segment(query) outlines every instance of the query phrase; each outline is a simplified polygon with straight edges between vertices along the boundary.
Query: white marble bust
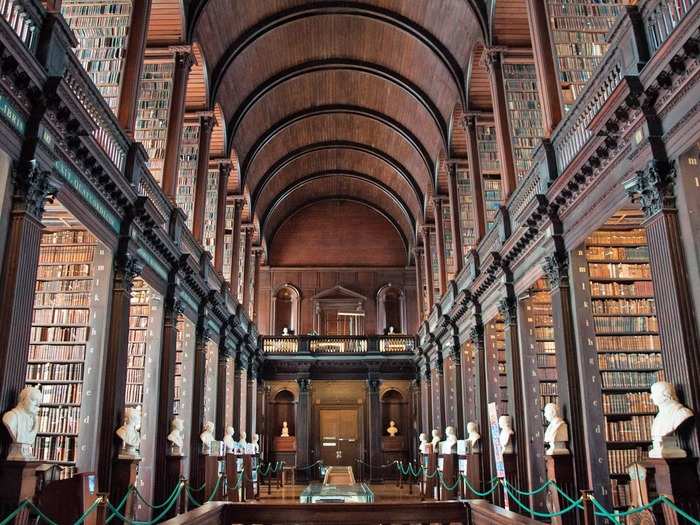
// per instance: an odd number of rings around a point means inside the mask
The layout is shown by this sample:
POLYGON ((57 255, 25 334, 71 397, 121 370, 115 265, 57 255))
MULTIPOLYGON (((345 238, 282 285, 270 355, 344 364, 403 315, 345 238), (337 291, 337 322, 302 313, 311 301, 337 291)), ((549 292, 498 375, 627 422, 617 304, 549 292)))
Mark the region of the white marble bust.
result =
POLYGON ((41 391, 37 388, 31 386, 27 386, 20 391, 19 398, 17 405, 3 415, 2 420, 12 439, 12 443, 8 455, 8 461, 25 461, 34 459, 33 447, 38 429, 38 423, 37 414, 42 397, 41 391))
POLYGON ((445 430, 446 438, 441 444, 440 452, 444 454, 450 454, 456 452, 457 442, 458 441, 455 428, 451 426, 447 426, 445 430))
POLYGON ((477 426, 475 422, 467 422, 467 443, 469 447, 469 452, 473 453, 481 451, 481 437, 477 430, 477 426))
POLYGON ((651 429, 651 434, 653 445, 649 453, 649 458, 683 458, 687 456, 686 451, 680 448, 675 432, 680 425, 689 418, 693 416, 693 412, 678 401, 674 386, 670 383, 661 381, 654 383, 651 387, 651 400, 658 408, 658 412, 653 421, 651 429))
POLYGON ((244 453, 246 448, 247 443, 246 438, 247 438, 247 434, 245 431, 241 431, 240 434, 240 439, 238 443, 238 447, 241 449, 241 453, 244 453))
POLYGON ((432 444, 432 451, 436 453, 439 451, 439 444, 441 440, 441 435, 439 430, 437 429, 433 429, 431 433, 432 435, 431 446, 432 444))
POLYGON ((544 442, 548 446, 545 455, 565 455, 570 454, 567 445, 569 439, 568 432, 568 425, 560 415, 558 405, 554 403, 547 403, 544 408, 544 417, 549 424, 544 435, 544 442))
POLYGON ((289 437, 289 430, 287 421, 283 421, 282 429, 281 433, 281 437, 289 437))
POLYGON ((200 439, 202 443, 202 454, 206 455, 210 455, 212 452, 212 443, 214 440, 214 432, 215 426, 213 422, 209 421, 204 424, 202 433, 200 435, 200 439))
POLYGON ((388 429, 387 427, 387 432, 391 437, 395 437, 398 432, 398 428, 396 426, 395 421, 391 420, 388 429))
POLYGON ((251 442, 254 447, 254 451, 256 454, 260 452, 259 437, 258 433, 253 433, 251 442))
POLYGON ((513 454, 513 439, 514 433, 512 416, 507 415, 500 416, 498 421, 500 430, 499 439, 503 454, 513 454))
POLYGON ((174 417, 171 422, 170 432, 167 437, 167 439, 170 443, 170 451, 172 456, 181 456, 184 440, 184 420, 178 417, 174 417))
POLYGON ((140 434, 141 416, 141 406, 134 407, 136 408, 128 407, 125 410, 123 425, 117 429, 116 434, 122 441, 122 445, 119 457, 122 459, 140 459, 139 451, 141 438, 140 434))
POLYGON ((428 448, 429 442, 427 441, 427 437, 425 433, 420 433, 419 438, 419 452, 424 454, 428 453, 428 448))
POLYGON ((227 426, 223 440, 225 449, 225 453, 233 453, 236 445, 236 443, 233 436, 234 432, 234 428, 231 426, 227 426))

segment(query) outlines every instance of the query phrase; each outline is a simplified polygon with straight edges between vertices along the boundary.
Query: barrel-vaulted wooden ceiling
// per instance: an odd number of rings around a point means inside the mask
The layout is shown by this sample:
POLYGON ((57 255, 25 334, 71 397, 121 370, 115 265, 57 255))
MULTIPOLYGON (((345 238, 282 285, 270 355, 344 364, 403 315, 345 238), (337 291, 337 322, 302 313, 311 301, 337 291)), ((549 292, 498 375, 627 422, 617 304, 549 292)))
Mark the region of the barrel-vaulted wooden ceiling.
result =
POLYGON ((242 0, 193 0, 187 8, 186 39, 197 43, 205 62, 209 102, 220 106, 225 124, 227 152, 235 153, 240 164, 240 188, 249 196, 251 214, 267 242, 287 217, 314 200, 352 199, 371 205, 391 220, 410 248, 417 224, 423 223, 429 196, 435 194, 440 160, 450 156, 454 148, 449 142, 455 110, 467 107, 469 65, 477 43, 486 40, 490 0, 366 0, 362 1, 242 0))

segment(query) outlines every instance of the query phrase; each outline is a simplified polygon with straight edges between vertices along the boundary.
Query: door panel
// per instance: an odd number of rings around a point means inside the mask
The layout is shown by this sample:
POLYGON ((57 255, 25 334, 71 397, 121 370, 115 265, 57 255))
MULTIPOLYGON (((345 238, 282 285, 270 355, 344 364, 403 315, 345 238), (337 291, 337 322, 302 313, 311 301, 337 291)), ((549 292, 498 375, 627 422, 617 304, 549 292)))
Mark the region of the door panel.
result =
POLYGON ((349 466, 354 467, 355 459, 359 457, 359 436, 358 409, 329 409, 321 408, 319 412, 321 445, 321 458, 326 466, 349 466))

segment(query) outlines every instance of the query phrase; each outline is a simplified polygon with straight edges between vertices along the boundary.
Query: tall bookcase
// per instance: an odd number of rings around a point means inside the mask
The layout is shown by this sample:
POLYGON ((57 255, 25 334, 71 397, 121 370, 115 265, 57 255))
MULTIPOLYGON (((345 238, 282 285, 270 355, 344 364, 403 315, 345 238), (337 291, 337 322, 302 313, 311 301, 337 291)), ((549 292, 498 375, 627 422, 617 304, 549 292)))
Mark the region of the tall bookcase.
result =
POLYGON ((510 129, 516 179, 519 181, 526 177, 532 164, 532 154, 539 141, 544 135, 535 67, 534 63, 528 62, 517 63, 506 61, 502 67, 508 111, 508 120, 510 129))
POLYGON ((476 244, 475 233, 475 214, 469 170, 463 167, 458 167, 456 171, 456 181, 460 213, 460 222, 462 238, 462 252, 465 258, 476 244))
POLYGON ((504 320, 500 314, 496 314, 487 324, 486 329, 486 337, 487 367, 488 373, 487 384, 487 394, 489 403, 496 402, 499 416, 500 415, 509 413, 508 404, 508 396, 505 339, 504 320))
MULTIPOLYGON (((216 342, 209 340, 206 344, 205 379, 203 411, 203 421, 206 422, 210 421, 216 424, 217 383, 218 373, 218 346, 216 342)), ((199 432, 199 429, 192 430, 199 432)))
POLYGON ((75 473, 77 465, 83 470, 93 468, 90 447, 80 446, 83 438, 89 442, 94 438, 95 427, 93 387, 100 373, 102 317, 97 315, 105 308, 100 299, 105 291, 95 283, 109 281, 103 273, 109 267, 107 251, 92 234, 83 229, 63 229, 44 232, 41 239, 26 376, 26 384, 42 389, 42 400, 38 413, 38 432, 34 447, 35 456, 40 461, 62 465, 62 477, 69 477, 75 473))
POLYGON ((243 296, 244 282, 243 273, 244 275, 244 267, 245 245, 245 237, 249 235, 250 229, 242 231, 240 236, 239 253, 238 278, 238 288, 236 296, 238 303, 242 303, 243 296))
POLYGON ((208 171, 204 227, 204 248, 213 256, 215 252, 216 232, 219 174, 218 168, 210 168, 208 171))
POLYGON ((610 224, 594 232, 586 241, 585 251, 590 289, 597 363, 599 372, 610 480, 612 505, 620 508, 630 504, 630 491, 627 467, 632 463, 645 460, 651 440, 650 432, 655 410, 649 398, 649 388, 655 382, 664 379, 664 375, 646 235, 642 228, 628 225, 622 226, 610 224))
MULTIPOLYGON (((189 435, 192 410, 192 405, 191 401, 194 369, 195 327, 194 323, 182 314, 179 314, 177 322, 176 359, 175 382, 175 392, 173 408, 173 415, 182 419, 185 426, 185 435, 189 435)), ((189 440, 185 439, 182 453, 188 458, 189 440)))
POLYGON ((144 62, 139 94, 135 134, 135 139, 142 143, 148 153, 149 158, 148 167, 155 179, 159 182, 161 181, 165 153, 171 94, 172 96, 174 66, 174 56, 157 58, 153 57, 147 57, 144 62))
POLYGON ((563 1, 547 0, 547 7, 549 18, 549 27, 562 89, 564 107, 568 111, 585 87, 597 68, 608 47, 605 36, 613 26, 617 17, 623 10, 623 2, 616 0, 567 0, 563 1))
POLYGON ((558 403, 557 363, 556 358, 554 332, 549 284, 546 279, 540 278, 534 284, 531 290, 530 301, 530 321, 533 332, 532 337, 534 345, 538 383, 540 410, 548 403, 558 403))
POLYGON ((186 215, 186 224, 191 231, 193 227, 194 195, 197 170, 199 147, 199 138, 200 128, 199 123, 185 122, 183 126, 183 131, 180 149, 180 156, 176 202, 186 215))
POLYGON ((227 204, 225 214, 225 224, 224 247, 224 256, 223 273, 226 277, 230 276, 233 253, 233 234, 232 236, 234 217, 234 204, 227 204))
POLYGON ((61 4, 61 13, 73 31, 78 41, 78 45, 74 51, 77 57, 111 109, 116 114, 118 110, 122 76, 132 9, 132 0, 64 0, 61 4))
POLYGON ((127 407, 141 407, 143 400, 143 395, 146 359, 146 347, 148 340, 148 333, 150 313, 150 289, 143 279, 135 278, 133 284, 129 317, 129 332, 128 355, 125 403, 127 407))
POLYGON ((431 251, 430 255, 433 290, 433 297, 435 301, 438 301, 440 297, 440 287, 439 268, 438 257, 437 242, 436 227, 429 230, 430 240, 430 245, 431 251))
POLYGON ((447 281, 453 279, 456 273, 456 263, 452 237, 451 220, 451 209, 446 201, 441 208, 442 214, 441 218, 443 231, 444 243, 445 269, 447 281))
POLYGON ((479 154, 480 168, 483 182, 483 186, 485 217, 486 226, 488 230, 494 225, 494 218, 501 204, 502 199, 501 192, 500 163, 497 146, 495 131, 495 126, 491 124, 480 123, 476 125, 477 143, 479 154))

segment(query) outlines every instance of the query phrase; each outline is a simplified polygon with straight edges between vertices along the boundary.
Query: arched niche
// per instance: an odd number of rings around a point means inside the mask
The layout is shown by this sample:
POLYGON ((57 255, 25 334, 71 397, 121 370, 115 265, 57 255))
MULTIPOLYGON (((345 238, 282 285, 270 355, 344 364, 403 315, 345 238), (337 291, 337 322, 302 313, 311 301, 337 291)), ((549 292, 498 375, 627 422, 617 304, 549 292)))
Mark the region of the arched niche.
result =
POLYGON ((409 434, 410 426, 406 411, 407 403, 402 394, 394 388, 390 388, 383 393, 381 397, 381 410, 382 432, 383 436, 388 436, 387 428, 389 427, 391 421, 394 421, 398 430, 397 437, 403 437, 409 434))
POLYGON ((389 283, 381 287, 377 293, 377 332, 386 334, 391 333, 391 327, 393 327, 393 333, 407 333, 406 320, 406 307, 405 294, 403 290, 389 283))
POLYGON ((300 317, 301 295, 298 289, 294 286, 290 284, 284 284, 273 293, 271 301, 270 316, 271 316, 270 325, 273 331, 274 335, 283 335, 285 327, 290 335, 298 333, 298 325, 300 317))
POLYGON ((289 432, 289 436, 292 437, 296 435, 296 421, 295 410, 296 400, 294 394, 289 390, 283 389, 276 393, 272 401, 272 416, 271 420, 272 426, 272 432, 274 436, 280 436, 283 425, 283 421, 287 421, 289 432))

